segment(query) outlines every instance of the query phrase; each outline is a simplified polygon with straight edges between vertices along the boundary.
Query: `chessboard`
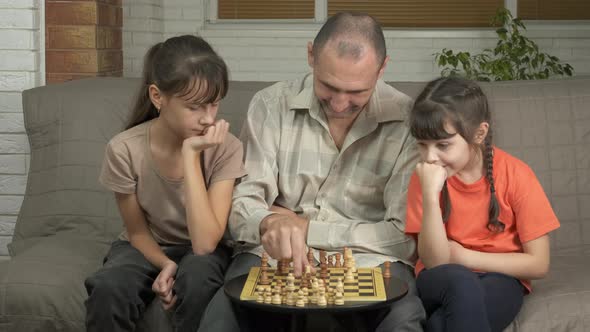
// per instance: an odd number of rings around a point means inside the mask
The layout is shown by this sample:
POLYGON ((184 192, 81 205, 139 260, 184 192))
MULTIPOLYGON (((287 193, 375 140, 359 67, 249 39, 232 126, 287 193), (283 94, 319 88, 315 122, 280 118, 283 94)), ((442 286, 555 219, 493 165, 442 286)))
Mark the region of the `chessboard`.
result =
MULTIPOLYGON (((360 302, 386 301, 386 295, 382 272, 380 268, 357 268, 353 275, 355 281, 344 281, 346 268, 340 267, 328 267, 328 276, 326 279, 330 287, 335 288, 339 278, 343 281, 344 287, 344 291, 343 296, 345 301, 360 302)), ((277 269, 271 268, 266 269, 267 274, 270 284, 263 285, 260 283, 261 275, 261 267, 252 267, 250 271, 239 298, 244 301, 256 301, 258 287, 273 289, 279 280, 285 286, 287 273, 292 273, 292 267, 288 267, 287 272, 280 275, 276 273, 277 269)), ((301 278, 295 278, 295 288, 300 289, 301 278)))

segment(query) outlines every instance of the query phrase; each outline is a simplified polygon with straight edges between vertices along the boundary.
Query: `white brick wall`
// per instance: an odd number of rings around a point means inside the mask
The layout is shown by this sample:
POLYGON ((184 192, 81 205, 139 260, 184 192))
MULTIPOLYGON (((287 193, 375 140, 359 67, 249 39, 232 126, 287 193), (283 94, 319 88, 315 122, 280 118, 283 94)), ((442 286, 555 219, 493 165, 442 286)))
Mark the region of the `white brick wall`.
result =
MULTIPOLYGON (((306 58, 306 43, 312 40, 319 26, 271 26, 255 29, 250 25, 244 24, 232 26, 228 24, 215 24, 205 25, 206 12, 203 0, 161 0, 162 10, 162 35, 158 36, 163 39, 175 35, 189 33, 202 35, 215 47, 226 60, 230 68, 231 78, 235 80, 279 80, 293 78, 308 70, 306 58)), ((437 31, 421 30, 385 30, 388 52, 392 59, 386 70, 385 79, 392 81, 423 81, 439 76, 440 70, 434 63, 433 54, 445 47, 455 50, 466 50, 474 53, 495 45, 497 36, 490 30, 442 30, 437 31)), ((590 75, 590 23, 581 23, 554 25, 527 22, 529 34, 545 52, 558 56, 561 60, 574 66, 577 75, 590 75)), ((135 77, 141 76, 141 59, 147 47, 148 40, 142 39, 140 44, 128 38, 124 46, 126 76, 135 77)), ((136 18, 131 11, 126 11, 124 18, 124 30, 136 28, 136 18)), ((153 5, 155 0, 134 0, 135 3, 141 3, 145 6, 153 5)))
POLYGON ((25 133, 22 110, 21 95, 22 90, 37 86, 41 83, 40 66, 40 58, 39 17, 40 0, 0 0, 0 259, 5 259, 8 254, 6 244, 10 242, 16 220, 23 198, 26 182, 29 153, 29 144, 25 133))
POLYGON ((155 43, 163 40, 163 0, 125 0, 123 3, 123 8, 124 24, 123 28, 124 62, 124 76, 138 76, 134 73, 141 73, 143 56, 151 45, 155 43))

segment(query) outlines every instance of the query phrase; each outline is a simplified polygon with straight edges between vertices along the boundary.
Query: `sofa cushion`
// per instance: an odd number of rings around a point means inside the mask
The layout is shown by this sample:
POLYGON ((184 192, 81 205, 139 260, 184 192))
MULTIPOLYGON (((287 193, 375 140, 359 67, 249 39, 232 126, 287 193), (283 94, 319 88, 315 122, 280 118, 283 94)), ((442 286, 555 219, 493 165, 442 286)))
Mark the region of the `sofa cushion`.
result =
POLYGON ((138 79, 103 78, 68 82, 63 84, 45 86, 24 91, 23 96, 24 121, 31 149, 31 158, 25 197, 17 220, 12 243, 8 246, 12 256, 16 255, 35 241, 24 239, 39 238, 63 232, 77 233, 82 237, 92 238, 107 243, 120 231, 121 225, 112 194, 105 191, 98 185, 97 176, 101 164, 105 144, 113 135, 120 131, 126 118, 131 98, 138 84, 138 79))
POLYGON ((551 268, 548 276, 544 279, 534 282, 534 289, 533 294, 525 296, 524 304, 517 318, 505 332, 517 332, 561 331, 565 332, 574 331, 590 331, 590 277, 590 268, 588 256, 577 255, 575 256, 552 256, 551 268))
POLYGON ((16 257, 0 265, 0 299, 0 329, 7 327, 6 331, 84 331, 85 310, 83 302, 87 296, 84 286, 84 281, 87 276, 98 269, 107 250, 108 246, 93 239, 76 234, 62 234, 46 237, 40 240, 16 257))

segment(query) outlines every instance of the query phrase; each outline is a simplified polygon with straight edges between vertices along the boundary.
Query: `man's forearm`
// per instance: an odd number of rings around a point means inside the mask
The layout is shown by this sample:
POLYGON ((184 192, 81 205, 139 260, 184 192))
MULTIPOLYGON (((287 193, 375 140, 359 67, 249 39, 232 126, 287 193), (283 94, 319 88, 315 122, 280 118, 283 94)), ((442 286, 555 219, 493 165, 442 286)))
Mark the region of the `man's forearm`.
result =
POLYGON ((363 252, 380 254, 395 257, 399 259, 408 261, 412 260, 415 254, 415 242, 413 238, 405 234, 397 223, 401 224, 401 222, 394 220, 385 220, 377 222, 373 222, 364 220, 357 220, 343 219, 337 222, 324 222, 316 220, 310 220, 307 240, 307 244, 312 247, 322 247, 327 249, 338 250, 344 247, 351 247, 363 252))

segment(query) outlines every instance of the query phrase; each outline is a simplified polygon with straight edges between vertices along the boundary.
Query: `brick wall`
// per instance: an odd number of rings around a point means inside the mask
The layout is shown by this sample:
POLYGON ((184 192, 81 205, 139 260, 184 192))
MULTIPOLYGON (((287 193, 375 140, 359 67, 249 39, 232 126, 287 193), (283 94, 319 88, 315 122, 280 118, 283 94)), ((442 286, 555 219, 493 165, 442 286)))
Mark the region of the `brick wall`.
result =
MULTIPOLYGON (((226 60, 230 68, 231 78, 235 80, 280 80, 296 77, 308 70, 306 58, 306 43, 312 40, 319 26, 297 26, 254 29, 245 24, 233 28, 227 25, 221 27, 213 25, 205 26, 205 9, 203 0, 133 0, 129 6, 138 9, 144 7, 156 6, 163 12, 157 24, 149 25, 151 36, 159 35, 153 30, 160 28, 162 39, 175 34, 196 33, 206 37, 226 60)), ((440 71, 434 64, 432 54, 444 47, 460 50, 478 52, 485 48, 495 46, 496 34, 488 30, 442 30, 438 31, 420 30, 386 30, 385 34, 389 53, 392 59, 386 70, 385 79, 391 81, 421 81, 428 80, 439 75, 440 71)), ((556 24, 534 24, 526 22, 530 35, 540 46, 542 50, 557 56, 574 66, 578 75, 590 75, 590 23, 556 24)), ((135 77, 141 75, 141 59, 147 47, 145 38, 137 41, 131 35, 138 31, 136 22, 141 17, 138 11, 126 10, 124 17, 124 30, 127 35, 124 44, 125 60, 124 64, 125 76, 135 77)))
POLYGON ((6 257, 7 253, 6 244, 10 241, 16 219, 24 195, 29 157, 29 146, 24 127, 21 98, 21 91, 39 85, 41 81, 40 71, 39 34, 39 0, 0 0, 0 258, 6 257))
POLYGON ((122 76, 123 68, 122 39, 122 0, 46 0, 45 16, 46 22, 46 31, 45 35, 46 47, 46 81, 50 83, 95 76, 122 76))

